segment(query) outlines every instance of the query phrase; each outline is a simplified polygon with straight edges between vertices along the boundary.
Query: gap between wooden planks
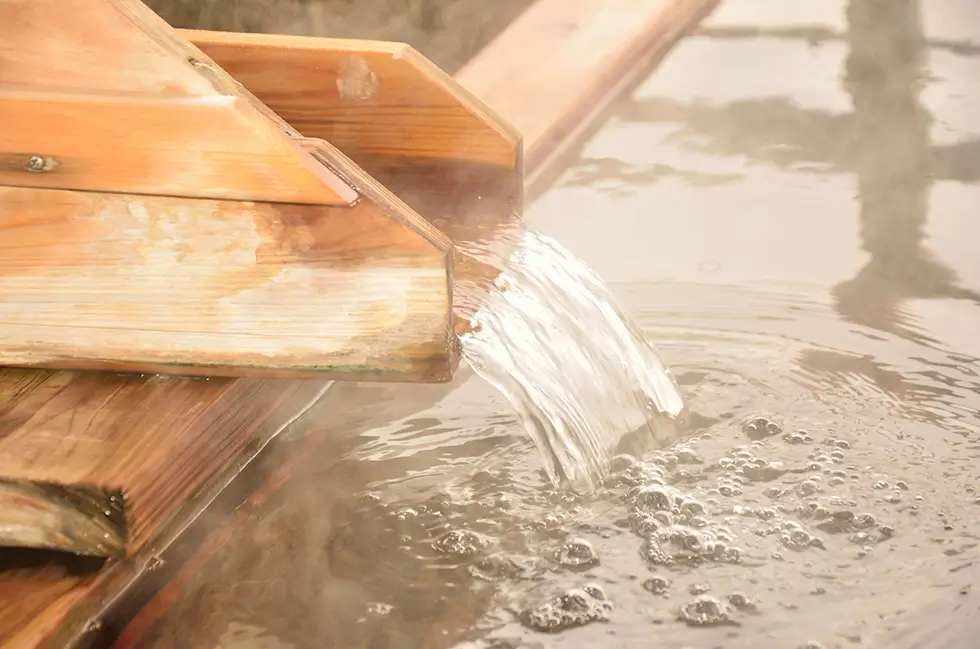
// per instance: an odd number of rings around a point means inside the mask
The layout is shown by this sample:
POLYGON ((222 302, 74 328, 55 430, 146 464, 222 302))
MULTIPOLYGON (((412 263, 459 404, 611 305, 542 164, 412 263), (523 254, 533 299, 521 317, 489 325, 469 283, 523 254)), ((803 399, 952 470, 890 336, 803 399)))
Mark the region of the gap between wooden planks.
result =
MULTIPOLYGON (((574 136, 588 132, 618 92, 633 84, 678 37, 711 9, 717 0, 539 0, 455 77, 458 81, 524 133, 526 173, 532 182, 553 170, 574 136)), ((8 431, 35 421, 64 421, 68 439, 74 426, 91 426, 164 436, 180 431, 217 440, 240 438, 244 429, 253 442, 229 451, 236 468, 223 477, 202 476, 178 519, 189 522, 266 443, 292 421, 307 426, 310 422, 296 420, 321 398, 327 383, 314 381, 198 380, 113 377, 95 374, 8 372, 0 376, 0 397, 6 402, 27 399, 32 406, 12 422, 6 410, 0 410, 0 421, 8 431), (85 417, 75 416, 96 398, 98 405, 85 417)), ((89 645, 103 631, 119 622, 112 614, 144 571, 154 572, 155 559, 175 539, 158 537, 163 525, 144 532, 150 541, 134 561, 116 564, 96 575, 74 574, 49 564, 0 573, 0 648, 11 649, 89 645)), ((181 579, 201 565, 235 529, 235 517, 205 539, 189 562, 126 627, 118 643, 120 649, 138 646, 142 635, 179 593, 181 579)), ((268 494, 289 475, 285 466, 276 479, 257 490, 268 494)))

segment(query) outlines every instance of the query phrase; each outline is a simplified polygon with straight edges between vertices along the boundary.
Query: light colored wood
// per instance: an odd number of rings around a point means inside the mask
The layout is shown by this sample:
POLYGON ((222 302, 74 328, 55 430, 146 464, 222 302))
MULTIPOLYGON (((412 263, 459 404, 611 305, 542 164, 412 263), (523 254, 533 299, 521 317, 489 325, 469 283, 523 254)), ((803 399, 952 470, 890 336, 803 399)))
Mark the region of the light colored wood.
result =
POLYGON ((0 0, 0 124, 0 185, 164 195, 190 197, 340 205, 354 203, 358 195, 332 171, 313 160, 291 140, 296 134, 196 48, 176 37, 167 25, 137 0, 0 0))
MULTIPOLYGON (((455 78, 521 130, 530 128, 525 140, 539 152, 527 157, 527 173, 533 173, 563 142, 560 137, 548 138, 533 133, 569 133, 572 124, 552 129, 541 120, 571 120, 575 105, 591 113, 592 102, 601 102, 621 70, 609 69, 590 76, 587 71, 603 70, 594 60, 614 61, 632 69, 634 62, 621 54, 626 49, 667 42, 696 20, 697 14, 714 4, 713 0, 648 1, 642 24, 655 26, 646 32, 648 43, 601 38, 602 31, 590 31, 593 18, 580 0, 568 8, 565 29, 553 28, 542 31, 537 38, 526 37, 534 31, 526 22, 533 14, 525 14, 455 78), (563 41, 586 31, 596 37, 580 68, 557 55, 563 41), (499 73, 498 65, 508 68, 506 76, 499 73), (504 44, 517 43, 517 49, 509 50, 504 44), (548 88, 557 93, 552 100, 548 88)), ((171 564, 143 573, 156 549, 152 542, 140 549, 134 562, 116 564, 99 573, 72 574, 51 566, 0 574, 0 645, 5 649, 38 649, 49 642, 61 647, 71 639, 93 637, 85 632, 93 620, 112 630, 126 619, 111 615, 120 608, 105 603, 122 603, 134 590, 133 578, 149 578, 171 568, 171 564)), ((235 399, 225 396, 247 381, 171 379, 161 386, 154 378, 124 378, 120 390, 146 399, 130 405, 123 396, 102 411, 119 417, 130 434, 137 437, 163 435, 164 426, 185 427, 205 412, 213 419, 196 423, 198 435, 206 438, 228 428, 272 430, 287 414, 295 418, 305 407, 279 401, 296 386, 325 386, 324 381, 263 381, 261 389, 235 399), (208 386, 216 381, 221 385, 213 393, 208 386), (171 409, 166 405, 170 400, 178 403, 171 409)), ((188 569, 194 572, 204 572, 215 555, 238 535, 249 533, 248 521, 269 515, 260 505, 290 473, 286 464, 256 490, 256 497, 240 509, 242 515, 205 537, 188 569)), ((137 649, 166 618, 181 590, 179 586, 160 593, 125 629, 118 649, 137 649)), ((37 391, 38 418, 72 410, 61 400, 42 412, 40 407, 55 395, 28 381, 7 389, 27 394, 37 391)), ((195 500, 188 500, 184 514, 173 514, 172 525, 147 522, 145 534, 152 539, 187 522, 195 500)), ((310 434, 309 444, 302 446, 304 453, 317 453, 317 424, 321 416, 297 421, 294 434, 310 434)), ((63 398, 83 402, 94 387, 66 384, 59 389, 63 398)), ((50 435, 65 435, 70 426, 68 414, 52 419, 50 435)), ((539 0, 557 22, 565 0, 539 0)), ((254 449, 239 449, 231 474, 254 454, 254 449)), ((350 385, 352 389, 377 391, 380 401, 394 395, 382 387, 350 385)), ((0 422, 13 430, 26 423, 0 413, 0 422)), ((615 3, 595 0, 608 11, 615 9, 615 3)), ((47 373, 29 372, 35 382, 47 373)), ((614 17, 599 21, 607 26, 614 17)))
POLYGON ((79 93, 110 96, 155 98, 231 96, 250 99, 254 109, 281 126, 284 133, 291 134, 284 122, 250 95, 240 84, 225 73, 201 51, 177 35, 170 26, 139 0, 0 0, 0 57, 3 86, 10 91, 27 92, 79 93))
MULTIPOLYGON (((446 235, 463 254, 472 243, 486 240, 519 224, 523 206, 523 176, 521 135, 442 71, 406 44, 371 41, 177 30, 302 135, 327 140, 446 235)), ((489 285, 499 268, 476 264, 464 254, 457 255, 455 277, 458 282, 489 285)))
POLYGON ((406 44, 374 41, 188 30, 176 30, 301 134, 326 140, 357 161, 356 151, 363 156, 406 158, 408 163, 429 159, 472 162, 513 168, 521 135, 475 100, 446 74, 406 44))
MULTIPOLYGON (((1 0, 0 39, 0 187, 0 363, 20 367, 177 373, 187 375, 430 381, 449 380, 459 359, 452 327, 452 242, 327 141, 302 136, 210 59, 135 0, 1 0), (133 60, 146 66, 147 81, 127 93, 133 60), (83 21, 85 33, 72 29, 71 8, 92 8, 83 21), (33 34, 40 46, 27 57, 33 34), (92 70, 74 67, 75 56, 92 70)), ((485 132, 484 118, 472 117, 466 127, 485 132)))
POLYGON ((650 58, 663 53, 688 27, 715 4, 716 0, 539 0, 457 73, 456 80, 491 109, 508 120, 523 135, 526 173, 531 175, 577 130, 633 82, 639 81, 633 74, 650 66, 650 58))
POLYGON ((199 375, 324 376, 382 380, 448 380, 456 363, 451 337, 450 244, 436 234, 428 238, 400 223, 369 197, 352 208, 202 200, 0 187, 0 360, 5 365, 93 369, 119 369, 199 375))
MULTIPOLYGON (((274 123, 260 116, 244 98, 222 95, 206 97, 134 98, 80 94, 20 93, 3 91, 4 73, 0 72, 0 167, 0 185, 149 195, 336 205, 355 203, 358 194, 328 169, 311 158, 274 123)), ((0 70, 6 69, 0 59, 0 70)))
POLYGON ((215 95, 215 88, 208 78, 186 63, 186 55, 169 41, 152 36, 160 31, 160 20, 135 4, 85 0, 0 0, 0 84, 9 90, 136 96, 157 98, 180 97, 207 97, 215 95))

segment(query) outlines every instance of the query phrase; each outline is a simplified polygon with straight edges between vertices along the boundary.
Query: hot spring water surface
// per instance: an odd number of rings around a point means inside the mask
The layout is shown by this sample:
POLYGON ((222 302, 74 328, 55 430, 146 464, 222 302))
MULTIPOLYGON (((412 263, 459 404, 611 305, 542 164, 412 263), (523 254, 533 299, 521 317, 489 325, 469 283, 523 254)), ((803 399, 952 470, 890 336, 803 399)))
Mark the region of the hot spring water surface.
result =
POLYGON ((699 33, 683 41, 651 78, 622 103, 556 187, 530 209, 526 220, 545 235, 525 235, 524 262, 505 271, 510 305, 469 335, 467 356, 490 383, 475 376, 453 386, 336 385, 308 416, 322 441, 282 437, 263 458, 271 473, 290 457, 293 475, 266 504, 240 510, 244 526, 182 584, 180 604, 130 637, 130 647, 499 649, 532 648, 808 649, 853 647, 967 649, 977 636, 980 517, 980 256, 980 183, 980 5, 971 0, 725 0, 699 33), (593 314, 606 308, 603 287, 549 236, 594 268, 636 327, 612 317, 566 322, 537 301, 538 283, 575 283, 566 300, 593 314), (654 339, 679 384, 688 412, 675 426, 648 427, 677 398, 644 338, 654 339), (579 480, 605 446, 618 443, 618 454, 592 490, 555 488, 549 474, 579 480), (573 417, 557 416, 548 399, 558 389, 573 417), (536 254, 561 271, 545 277, 532 270, 536 254), (593 391, 579 378, 594 374, 593 391), (537 444, 524 432, 533 421, 537 444))

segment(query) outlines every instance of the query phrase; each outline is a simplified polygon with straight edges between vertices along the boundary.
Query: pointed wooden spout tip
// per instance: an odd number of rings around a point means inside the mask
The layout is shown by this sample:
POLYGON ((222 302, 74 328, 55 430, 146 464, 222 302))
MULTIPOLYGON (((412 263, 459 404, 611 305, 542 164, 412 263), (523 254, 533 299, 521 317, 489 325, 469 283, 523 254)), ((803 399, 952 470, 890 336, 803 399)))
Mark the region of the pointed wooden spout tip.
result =
MULTIPOLYGON (((511 231, 522 218, 524 177, 521 134, 442 70, 408 45, 388 42, 189 30, 178 31, 300 134, 328 141, 442 233, 463 253, 473 243, 514 240, 501 234, 511 231)), ((454 283, 484 284, 495 276, 495 268, 459 262, 453 268, 454 283)))
POLYGON ((128 534, 124 495, 120 489, 89 485, 66 485, 28 480, 0 478, 0 546, 53 550, 79 555, 109 558, 125 557, 128 534))

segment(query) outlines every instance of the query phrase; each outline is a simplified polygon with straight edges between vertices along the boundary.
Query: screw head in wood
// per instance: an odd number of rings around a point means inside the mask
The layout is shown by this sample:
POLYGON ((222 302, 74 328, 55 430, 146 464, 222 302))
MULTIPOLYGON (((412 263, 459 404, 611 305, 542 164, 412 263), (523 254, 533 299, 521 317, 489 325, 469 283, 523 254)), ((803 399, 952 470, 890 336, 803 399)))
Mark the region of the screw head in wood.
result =
POLYGON ((37 155, 32 155, 28 157, 26 166, 29 171, 39 172, 44 170, 45 165, 45 161, 43 156, 37 155))

